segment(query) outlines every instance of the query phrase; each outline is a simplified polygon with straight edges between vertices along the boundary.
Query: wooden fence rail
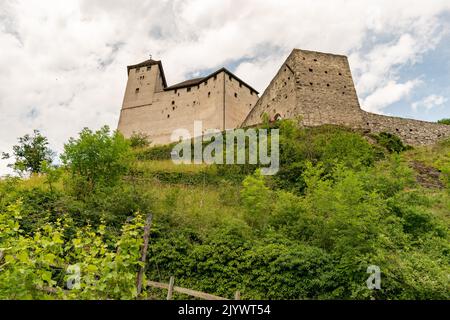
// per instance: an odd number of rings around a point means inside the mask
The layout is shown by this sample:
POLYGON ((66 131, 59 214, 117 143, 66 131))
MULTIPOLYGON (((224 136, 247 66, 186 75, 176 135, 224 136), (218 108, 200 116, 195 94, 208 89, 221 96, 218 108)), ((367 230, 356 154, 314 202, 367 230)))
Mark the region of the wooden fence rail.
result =
MULTIPOLYGON (((147 281, 147 286, 162 289, 168 290, 167 300, 171 300, 174 292, 176 292, 198 298, 206 300, 230 300, 223 297, 213 295, 206 293, 193 290, 176 286, 174 286, 174 279, 172 276, 169 284, 151 281, 147 281)), ((240 298, 240 293, 236 292, 235 297, 238 301, 240 298)))

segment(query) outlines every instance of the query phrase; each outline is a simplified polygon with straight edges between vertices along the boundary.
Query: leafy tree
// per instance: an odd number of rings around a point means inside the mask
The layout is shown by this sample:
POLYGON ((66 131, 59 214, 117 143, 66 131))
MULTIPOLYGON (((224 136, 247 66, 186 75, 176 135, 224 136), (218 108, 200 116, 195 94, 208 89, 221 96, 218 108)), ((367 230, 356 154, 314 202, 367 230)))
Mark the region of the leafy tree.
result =
POLYGON ((75 183, 76 191, 83 194, 91 192, 99 185, 108 186, 112 186, 116 184, 122 175, 126 173, 129 168, 131 159, 130 146, 128 141, 118 132, 111 133, 108 126, 105 126, 98 131, 94 132, 86 128, 80 132, 78 139, 71 138, 68 143, 64 146, 64 152, 61 156, 62 161, 69 169, 72 174, 72 178, 75 183))
POLYGON ((131 137, 128 139, 132 148, 143 148, 148 147, 151 143, 151 142, 148 135, 143 133, 133 133, 131 137))
POLYGON ((440 124, 450 125, 450 118, 444 118, 446 119, 442 119, 437 122, 440 124))
MULTIPOLYGON (((18 139, 19 144, 13 146, 13 156, 15 159, 15 163, 8 166, 11 167, 16 171, 20 173, 28 172, 29 173, 42 173, 43 162, 51 163, 54 153, 48 146, 49 144, 47 138, 41 134, 38 130, 34 130, 33 135, 26 134, 26 135, 18 139)), ((9 159, 11 156, 7 153, 3 153, 2 159, 9 159)))

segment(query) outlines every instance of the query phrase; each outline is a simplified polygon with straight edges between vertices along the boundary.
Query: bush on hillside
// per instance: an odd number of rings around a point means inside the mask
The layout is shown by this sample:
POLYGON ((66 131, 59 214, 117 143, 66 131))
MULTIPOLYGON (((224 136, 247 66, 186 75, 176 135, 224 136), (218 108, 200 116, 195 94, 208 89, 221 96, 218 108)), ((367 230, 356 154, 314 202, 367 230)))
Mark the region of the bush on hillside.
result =
POLYGON ((95 132, 87 128, 81 131, 77 139, 71 138, 68 143, 64 146, 64 152, 61 156, 62 161, 69 170, 71 174, 71 180, 77 194, 85 195, 93 192, 98 185, 110 186, 115 185, 124 174, 128 171, 131 161, 131 156, 129 142, 118 132, 111 133, 109 127, 106 126, 95 132))

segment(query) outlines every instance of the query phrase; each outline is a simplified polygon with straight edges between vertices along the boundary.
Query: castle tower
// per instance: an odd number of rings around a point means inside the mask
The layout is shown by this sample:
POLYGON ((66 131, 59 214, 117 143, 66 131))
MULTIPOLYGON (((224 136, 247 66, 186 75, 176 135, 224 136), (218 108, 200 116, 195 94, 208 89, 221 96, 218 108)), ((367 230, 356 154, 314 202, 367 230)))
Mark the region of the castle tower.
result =
POLYGON ((239 127, 243 120, 258 101, 258 92, 225 68, 220 69, 204 77, 188 80, 171 86, 167 85, 161 61, 149 60, 127 67, 128 79, 118 126, 118 130, 128 138, 134 133, 143 133, 148 135, 153 144, 163 144, 170 143, 172 133, 178 129, 188 129, 193 137, 193 127, 195 121, 202 121, 204 131, 210 129, 226 130, 239 127))
POLYGON ((303 124, 307 126, 315 126, 325 124, 345 125, 350 127, 361 126, 363 118, 347 58, 345 56, 294 49, 280 69, 254 108, 244 121, 243 126, 249 126, 261 123, 261 117, 266 113, 271 119, 282 118, 292 118, 301 115, 303 124))

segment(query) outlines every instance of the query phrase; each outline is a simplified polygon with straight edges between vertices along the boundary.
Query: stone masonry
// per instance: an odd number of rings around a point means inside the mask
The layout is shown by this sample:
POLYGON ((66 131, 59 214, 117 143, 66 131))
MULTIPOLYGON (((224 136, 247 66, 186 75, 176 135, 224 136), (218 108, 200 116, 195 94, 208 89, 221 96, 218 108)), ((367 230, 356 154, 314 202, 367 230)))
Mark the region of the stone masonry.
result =
POLYGON ((204 129, 215 129, 222 130, 259 125, 266 114, 271 120, 300 117, 303 126, 318 126, 326 124, 340 125, 372 133, 388 132, 397 135, 406 143, 413 145, 427 145, 450 136, 450 126, 429 122, 378 115, 366 112, 361 109, 347 58, 346 56, 294 49, 259 99, 257 91, 229 71, 223 68, 205 77, 190 80, 171 86, 167 85, 161 61, 148 60, 142 63, 128 67, 128 81, 120 117, 118 129, 127 137, 135 133, 146 133, 155 144, 169 143, 173 131, 180 128, 187 129, 192 133, 194 121, 202 121, 204 129))
POLYGON ((161 61, 148 60, 142 63, 128 67, 128 80, 119 122, 118 130, 128 138, 134 133, 143 133, 147 135, 153 144, 166 144, 171 142, 172 132, 177 129, 187 129, 193 137, 194 121, 202 121, 204 131, 208 129, 216 129, 221 131, 238 127, 255 104, 258 99, 258 92, 225 68, 219 70, 205 77, 190 80, 171 86, 167 85, 161 61))
POLYGON ((303 50, 294 49, 245 120, 241 126, 245 127, 260 124, 264 113, 272 120, 283 118, 292 118, 300 116, 302 124, 306 126, 319 126, 325 124, 340 125, 373 133, 388 132, 397 135, 406 143, 413 145, 431 144, 441 139, 450 137, 450 126, 429 122, 378 115, 366 112, 361 109, 352 77, 347 57, 340 55, 329 54, 303 50))

